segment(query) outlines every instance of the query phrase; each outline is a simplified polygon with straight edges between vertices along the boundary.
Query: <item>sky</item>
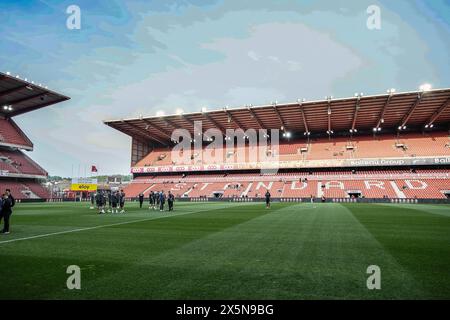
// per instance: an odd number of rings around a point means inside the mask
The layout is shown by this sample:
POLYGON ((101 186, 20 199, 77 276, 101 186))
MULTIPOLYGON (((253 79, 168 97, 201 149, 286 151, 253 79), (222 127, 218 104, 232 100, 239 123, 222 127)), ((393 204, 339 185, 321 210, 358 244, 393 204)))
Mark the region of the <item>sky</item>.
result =
POLYGON ((131 0, 127 1, 107 0, 0 0, 0 70, 32 80, 70 97, 70 101, 36 111, 14 118, 34 143, 32 157, 52 175, 69 176, 84 175, 84 169, 96 164, 100 174, 126 174, 130 172, 131 138, 103 124, 102 120, 154 115, 159 111, 171 115, 178 108, 186 112, 220 108, 267 104, 273 101, 291 102, 303 97, 309 100, 322 99, 326 96, 348 97, 359 91, 367 95, 385 93, 388 88, 406 91, 416 90, 422 83, 430 83, 435 88, 450 88, 450 0, 415 1, 411 0, 326 0, 269 1, 265 0, 179 0, 131 0), (80 7, 80 29, 69 29, 66 22, 70 16, 66 11, 71 4, 80 7), (371 5, 379 9, 379 28, 368 27, 375 17, 371 5))

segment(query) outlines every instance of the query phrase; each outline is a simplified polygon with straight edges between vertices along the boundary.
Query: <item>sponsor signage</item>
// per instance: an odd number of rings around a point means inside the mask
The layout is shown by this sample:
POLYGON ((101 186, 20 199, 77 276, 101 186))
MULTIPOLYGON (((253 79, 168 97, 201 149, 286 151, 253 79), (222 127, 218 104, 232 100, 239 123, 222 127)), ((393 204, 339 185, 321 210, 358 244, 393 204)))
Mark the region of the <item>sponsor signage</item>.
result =
POLYGON ((265 162, 229 163, 205 165, 188 165, 141 167, 132 167, 130 172, 135 173, 168 172, 212 171, 235 170, 262 169, 291 168, 315 168, 338 167, 348 167, 391 166, 404 166, 427 165, 439 165, 450 164, 450 157, 431 157, 421 158, 416 157, 412 158, 404 158, 362 159, 342 159, 320 160, 281 161, 265 162))
POLYGON ((97 184, 97 179, 85 178, 73 178, 72 180, 71 187, 71 191, 85 191, 90 192, 97 191, 97 187, 98 183, 97 184))

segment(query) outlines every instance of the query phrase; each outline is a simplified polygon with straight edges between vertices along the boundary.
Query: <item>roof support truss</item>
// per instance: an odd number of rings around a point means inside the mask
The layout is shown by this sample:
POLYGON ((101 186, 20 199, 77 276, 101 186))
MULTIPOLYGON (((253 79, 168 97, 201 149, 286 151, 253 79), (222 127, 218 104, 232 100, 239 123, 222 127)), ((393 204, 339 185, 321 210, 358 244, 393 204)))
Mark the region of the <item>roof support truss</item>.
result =
POLYGON ((330 97, 326 100, 328 100, 328 107, 327 111, 328 119, 328 134, 331 134, 332 131, 331 126, 331 115, 332 111, 331 110, 331 99, 330 97))
POLYGON ((305 128, 305 132, 308 133, 310 132, 309 129, 305 113, 304 114, 304 109, 302 103, 299 103, 300 111, 302 118, 303 123, 305 128))
POLYGON ((162 128, 157 125, 152 123, 145 119, 142 120, 148 125, 148 126, 153 128, 160 133, 160 134, 168 139, 171 139, 171 135, 168 133, 162 128))
POLYGON ((140 135, 148 139, 156 141, 165 146, 168 146, 167 143, 162 140, 158 138, 153 135, 151 135, 145 130, 139 127, 130 125, 130 124, 126 122, 122 122, 129 128, 131 128, 132 129, 128 131, 131 132, 138 132, 139 134, 140 135))
POLYGON ((246 130, 245 126, 244 128, 236 118, 232 116, 231 112, 225 109, 224 111, 227 115, 229 120, 235 123, 238 127, 239 128, 243 129, 244 131, 246 130))
POLYGON ((402 127, 406 126, 407 123, 410 118, 417 107, 420 103, 422 98, 422 92, 419 92, 415 101, 411 107, 408 111, 404 116, 401 122, 400 126, 402 127))
POLYGON ((382 109, 381 113, 377 122, 376 129, 378 129, 384 121, 384 117, 387 109, 392 98, 393 94, 394 93, 390 93, 382 109))
POLYGON ((274 103, 273 107, 274 111, 276 114, 284 130, 289 131, 279 111, 278 110, 276 105, 274 103))
POLYGON ((251 107, 247 107, 247 109, 249 112, 252 118, 254 118, 257 123, 258 123, 259 129, 263 129, 264 127, 263 123, 261 121, 256 114, 252 109, 251 107))
POLYGON ((430 118, 428 122, 425 124, 429 125, 432 125, 440 116, 450 105, 450 98, 448 98, 439 108, 430 118))
POLYGON ((355 131, 355 127, 357 119, 358 112, 360 108, 360 101, 361 97, 359 96, 358 95, 355 107, 355 109, 352 124, 352 125, 351 129, 353 133, 355 131))
POLYGON ((203 113, 203 116, 215 126, 215 128, 219 129, 222 133, 224 136, 226 133, 226 132, 225 128, 221 125, 208 114, 207 113, 203 113))

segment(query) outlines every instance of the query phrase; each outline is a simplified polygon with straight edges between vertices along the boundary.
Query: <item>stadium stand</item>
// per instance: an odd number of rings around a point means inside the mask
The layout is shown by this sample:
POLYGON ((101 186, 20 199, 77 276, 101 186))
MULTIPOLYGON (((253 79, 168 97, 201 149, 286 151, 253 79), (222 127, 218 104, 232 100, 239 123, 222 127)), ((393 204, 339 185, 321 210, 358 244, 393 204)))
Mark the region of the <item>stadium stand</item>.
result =
POLYGON ((48 173, 27 155, 21 150, 33 151, 33 144, 30 140, 12 118, 19 115, 60 102, 68 100, 70 98, 23 80, 17 77, 13 77, 8 74, 0 73, 0 188, 0 192, 4 192, 5 189, 9 188, 17 200, 28 200, 47 199, 52 196, 47 189, 39 183, 47 178, 48 173))
POLYGON ((28 147, 32 149, 33 145, 31 142, 19 128, 12 119, 4 119, 0 118, 0 145, 2 144, 13 145, 21 147, 28 147))
MULTIPOLYGON (((366 136, 350 138, 335 138, 331 139, 325 138, 314 139, 308 144, 301 140, 293 142, 289 144, 282 143, 279 147, 279 161, 347 159, 386 158, 428 156, 445 156, 450 155, 450 149, 448 145, 450 141, 448 133, 444 132, 440 132, 427 135, 417 134, 405 134, 399 138, 393 135, 384 135, 380 137, 366 136), (303 148, 309 150, 304 153, 299 151, 303 148)), ((177 163, 172 158, 172 152, 167 149, 155 149, 135 165, 145 167, 160 166, 181 165, 184 163, 177 163)), ((237 156, 239 149, 234 152, 232 156, 226 156, 226 151, 224 148, 221 152, 225 155, 223 163, 228 162, 237 162, 237 156)), ((195 161, 194 164, 211 164, 208 157, 203 157, 203 161, 195 161)), ((245 147, 243 154, 245 154, 245 160, 250 159, 250 154, 249 147, 245 147)))
MULTIPOLYGON (((131 169, 134 179, 127 189, 127 196, 134 197, 140 192, 171 190, 177 197, 194 198, 262 198, 268 189, 275 198, 349 198, 392 199, 445 199, 450 193, 450 140, 449 136, 450 106, 450 89, 435 90, 400 93, 391 92, 385 95, 282 104, 219 110, 198 113, 105 121, 107 125, 132 137, 131 169), (224 136, 224 143, 218 146, 207 143, 208 139, 204 140, 203 148, 186 157, 183 163, 172 150, 177 142, 171 134, 174 129, 183 128, 191 134, 191 142, 199 138, 194 132, 194 121, 202 121, 203 133, 210 128, 220 129, 224 136), (229 129, 245 131, 251 129, 267 132, 280 129, 280 144, 276 146, 269 143, 258 149, 252 148, 250 143, 228 150, 224 147, 232 140, 225 131, 229 129), (277 160, 279 171, 275 174, 268 174, 270 168, 277 160), (212 159, 204 155, 219 153, 223 156, 212 159), (265 154, 265 159, 255 159, 256 154, 265 154)), ((245 142, 248 137, 244 136, 236 139, 245 142)))

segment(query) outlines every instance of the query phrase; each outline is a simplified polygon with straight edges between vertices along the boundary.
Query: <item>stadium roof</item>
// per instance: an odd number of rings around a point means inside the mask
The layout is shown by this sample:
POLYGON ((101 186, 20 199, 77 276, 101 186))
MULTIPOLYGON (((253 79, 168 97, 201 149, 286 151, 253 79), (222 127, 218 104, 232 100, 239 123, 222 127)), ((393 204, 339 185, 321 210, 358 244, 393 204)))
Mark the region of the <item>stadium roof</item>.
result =
POLYGON ((355 132, 372 131, 384 129, 395 130, 403 130, 413 128, 418 129, 449 126, 450 120, 450 88, 433 90, 396 93, 391 89, 387 94, 369 96, 355 95, 355 97, 336 99, 330 97, 324 100, 314 101, 306 101, 300 100, 293 103, 277 104, 258 106, 248 106, 241 108, 225 108, 218 110, 163 116, 144 117, 104 121, 105 124, 137 139, 157 144, 171 145, 171 132, 177 128, 188 129, 193 136, 194 121, 202 121, 203 131, 212 128, 219 128, 223 133, 227 129, 281 129, 287 132, 298 133, 302 136, 306 133, 348 132, 351 130, 355 132))
POLYGON ((70 98, 43 87, 32 82, 21 79, 17 76, 14 76, 0 72, 0 116, 5 117, 12 117, 64 101, 69 100, 70 98))

